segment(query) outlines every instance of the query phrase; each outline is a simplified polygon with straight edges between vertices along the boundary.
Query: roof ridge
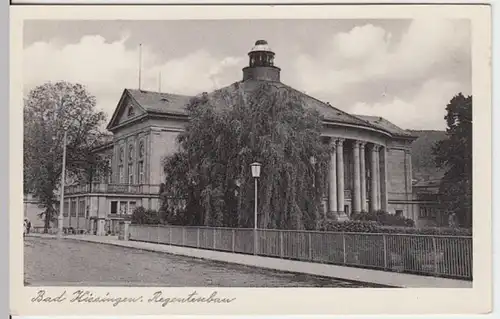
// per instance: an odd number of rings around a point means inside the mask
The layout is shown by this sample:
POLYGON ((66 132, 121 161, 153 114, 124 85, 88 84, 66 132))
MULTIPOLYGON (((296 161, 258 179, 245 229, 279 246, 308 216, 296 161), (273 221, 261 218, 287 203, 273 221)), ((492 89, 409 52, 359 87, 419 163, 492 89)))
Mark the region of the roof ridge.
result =
POLYGON ((171 95, 183 97, 193 97, 196 95, 189 95, 176 93, 166 92, 161 92, 148 90, 138 89, 133 89, 127 88, 124 90, 143 93, 149 94, 152 93, 152 94, 165 95, 171 95))
POLYGON ((370 127, 379 129, 378 128, 368 121, 361 119, 354 115, 340 109, 334 106, 328 102, 325 102, 317 98, 306 93, 300 91, 286 84, 283 83, 281 84, 293 90, 305 95, 310 98, 320 103, 333 109, 334 110, 344 114, 350 117, 355 118, 369 125, 370 127))

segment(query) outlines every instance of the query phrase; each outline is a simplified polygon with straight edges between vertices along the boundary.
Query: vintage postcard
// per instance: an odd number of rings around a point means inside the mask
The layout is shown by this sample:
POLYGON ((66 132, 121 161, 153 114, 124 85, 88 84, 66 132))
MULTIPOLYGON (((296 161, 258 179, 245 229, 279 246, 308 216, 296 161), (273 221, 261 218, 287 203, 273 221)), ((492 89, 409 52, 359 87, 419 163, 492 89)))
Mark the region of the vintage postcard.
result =
POLYGON ((486 5, 429 5, 229 6, 17 6, 11 7, 10 145, 11 315, 37 315, 296 314, 469 314, 491 312, 491 42, 490 7, 486 5))

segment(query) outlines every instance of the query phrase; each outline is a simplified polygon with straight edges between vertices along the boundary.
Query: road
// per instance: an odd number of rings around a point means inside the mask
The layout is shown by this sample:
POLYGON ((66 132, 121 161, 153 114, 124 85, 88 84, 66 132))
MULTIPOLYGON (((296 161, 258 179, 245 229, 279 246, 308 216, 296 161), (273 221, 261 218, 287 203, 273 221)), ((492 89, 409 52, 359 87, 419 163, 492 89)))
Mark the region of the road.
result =
POLYGON ((34 286, 55 285, 76 286, 80 285, 93 286, 129 286, 136 287, 143 286, 181 287, 186 286, 211 287, 215 286, 222 287, 343 287, 347 288, 362 287, 368 287, 367 285, 328 278, 288 273, 193 258, 145 251, 102 244, 75 241, 67 239, 60 240, 48 238, 26 237, 24 244, 24 280, 26 285, 34 286))

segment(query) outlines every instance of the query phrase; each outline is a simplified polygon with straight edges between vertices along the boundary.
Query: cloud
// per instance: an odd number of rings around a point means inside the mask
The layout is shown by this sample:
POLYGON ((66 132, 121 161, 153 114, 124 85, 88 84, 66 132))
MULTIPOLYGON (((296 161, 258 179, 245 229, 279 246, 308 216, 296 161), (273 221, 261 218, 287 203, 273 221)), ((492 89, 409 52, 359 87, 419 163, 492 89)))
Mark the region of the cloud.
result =
MULTIPOLYGON (((52 42, 36 42, 24 49, 24 90, 29 90, 48 81, 66 81, 80 83, 87 86, 88 90, 97 97, 98 108, 103 109, 110 117, 114 110, 124 88, 137 88, 139 81, 139 47, 131 48, 126 46, 128 36, 124 35, 120 40, 109 43, 104 37, 97 35, 82 37, 79 42, 62 46, 52 42)), ((159 78, 161 72, 161 83, 162 91, 184 94, 193 94, 214 89, 214 83, 220 86, 230 83, 227 74, 240 63, 240 59, 232 57, 215 57, 205 50, 199 50, 177 59, 169 59, 154 51, 148 45, 142 45, 141 89, 157 91, 159 87, 159 78)))
POLYGON ((357 114, 380 116, 388 120, 401 127, 409 129, 442 129, 445 124, 444 118, 446 106, 453 96, 457 94, 460 90, 460 84, 456 82, 450 82, 433 79, 424 83, 420 89, 414 96, 409 99, 402 99, 398 97, 393 97, 383 101, 371 104, 364 102, 359 102, 350 108, 350 112, 357 114))
POLYGON ((341 101, 345 110, 351 112, 365 111, 375 115, 387 114, 391 119, 405 127, 413 127, 444 128, 444 122, 441 115, 444 107, 442 94, 447 93, 446 101, 460 91, 470 91, 470 25, 466 20, 425 19, 412 21, 407 30, 396 39, 393 34, 380 27, 370 24, 357 26, 348 31, 334 34, 325 43, 319 54, 302 54, 295 59, 295 72, 302 75, 295 80, 295 84, 309 93, 328 100, 334 105, 341 101), (385 87, 399 88, 389 96, 382 89, 378 94, 374 94, 373 89, 385 87), (430 93, 429 97, 420 97, 416 100, 409 99, 408 95, 419 95, 417 91, 430 93), (399 110, 406 110, 418 117, 413 120, 407 120, 408 114, 399 110), (446 89, 442 92, 435 92, 429 83, 446 89), (365 101, 368 94, 373 100, 365 101), (438 117, 429 119, 431 114, 438 117), (351 96, 345 98, 348 91, 351 96), (423 118, 421 113, 429 115, 423 118), (450 92, 451 88, 458 91, 450 92), (434 111, 433 107, 440 108, 434 111))

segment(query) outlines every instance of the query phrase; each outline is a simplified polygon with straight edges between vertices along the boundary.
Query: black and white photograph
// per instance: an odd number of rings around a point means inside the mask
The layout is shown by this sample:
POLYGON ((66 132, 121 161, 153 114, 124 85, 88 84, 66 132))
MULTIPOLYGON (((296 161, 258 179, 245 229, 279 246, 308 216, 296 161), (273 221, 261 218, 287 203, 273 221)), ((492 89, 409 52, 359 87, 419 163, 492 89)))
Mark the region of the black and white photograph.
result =
MULTIPOLYGON (((473 140, 478 105, 473 87, 473 51, 473 21, 465 15, 450 17, 433 15, 375 18, 159 19, 121 19, 25 19, 19 37, 22 104, 14 106, 22 116, 22 160, 23 201, 18 235, 22 254, 22 286, 33 289, 32 300, 56 297, 42 287, 203 288, 357 288, 365 294, 383 288, 443 288, 472 290, 479 268, 475 255, 476 219, 491 213, 486 200, 481 211, 476 210, 476 182, 473 140)), ((102 297, 90 292, 81 299, 102 297)), ((491 186, 483 182, 485 198, 491 186)), ((229 295, 231 290, 220 290, 219 295, 229 295)))

